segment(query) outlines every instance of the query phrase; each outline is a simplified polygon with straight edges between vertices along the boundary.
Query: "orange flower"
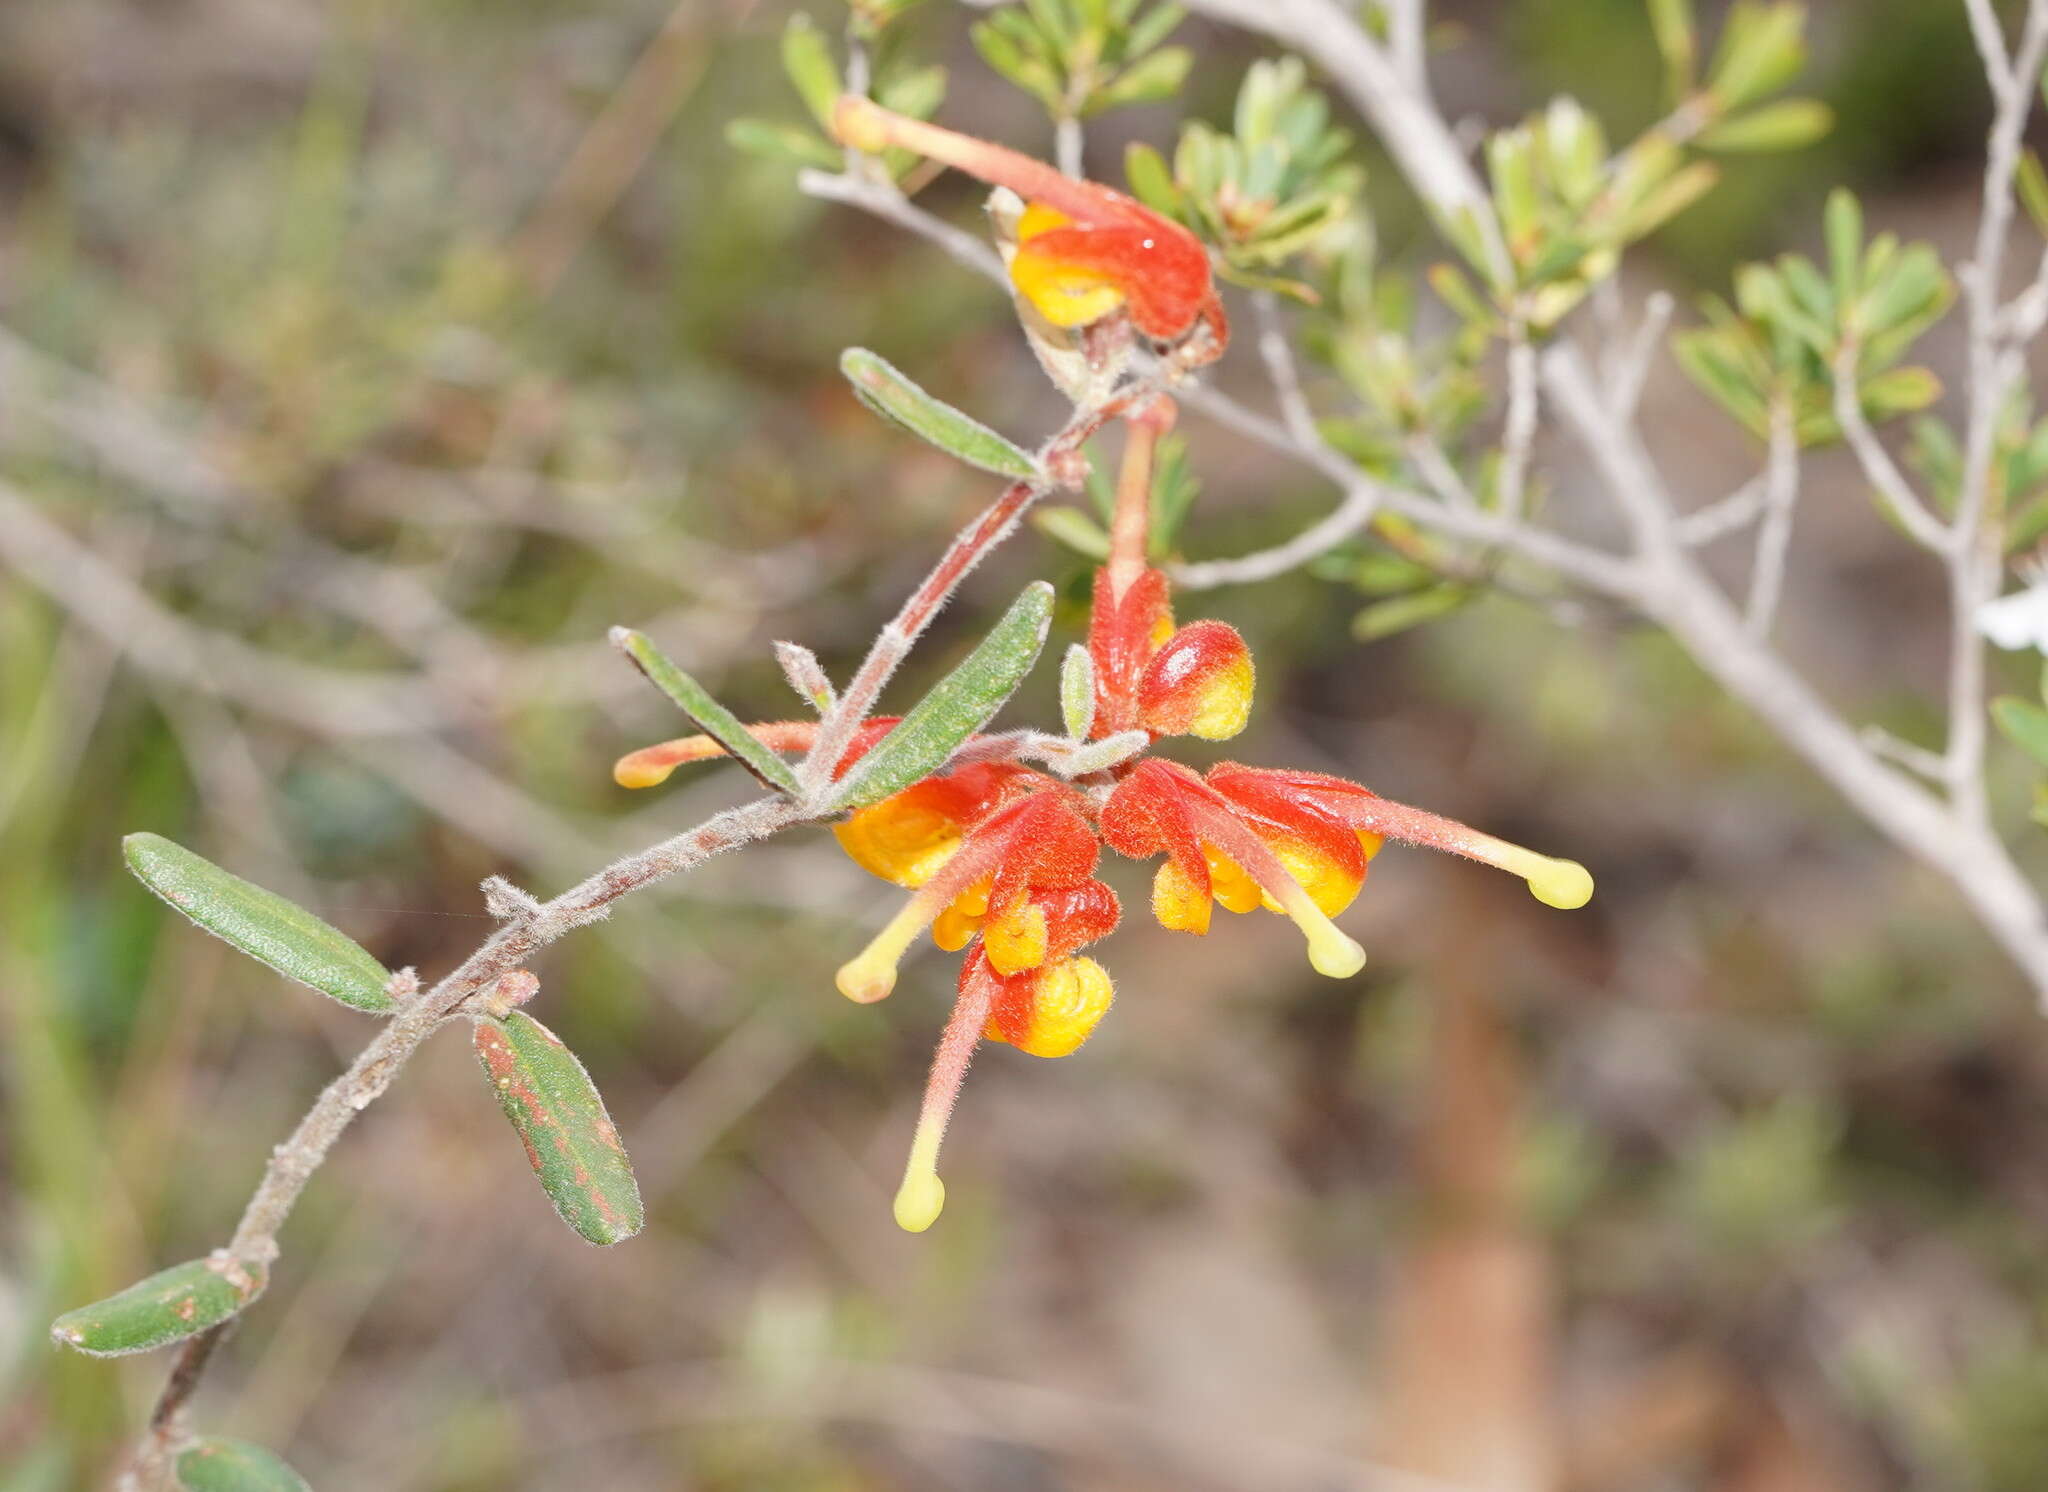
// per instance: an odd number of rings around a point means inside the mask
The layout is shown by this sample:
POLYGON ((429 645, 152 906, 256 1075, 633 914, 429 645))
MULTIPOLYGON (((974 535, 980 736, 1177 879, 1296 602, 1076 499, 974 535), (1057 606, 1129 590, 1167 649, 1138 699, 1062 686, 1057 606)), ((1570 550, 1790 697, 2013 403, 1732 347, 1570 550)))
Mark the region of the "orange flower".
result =
POLYGON ((890 146, 905 148, 1017 193, 1027 203, 1010 272, 1017 290, 1049 321, 1060 327, 1078 327, 1123 310, 1139 332, 1159 342, 1180 345, 1203 330, 1207 343, 1191 347, 1183 360, 1204 363, 1220 356, 1228 340, 1228 323, 1213 284, 1207 253, 1193 233, 1122 194, 1096 183, 1070 178, 1045 163, 993 143, 894 113, 865 98, 849 95, 839 99, 833 124, 839 139, 855 149, 874 153, 890 146))

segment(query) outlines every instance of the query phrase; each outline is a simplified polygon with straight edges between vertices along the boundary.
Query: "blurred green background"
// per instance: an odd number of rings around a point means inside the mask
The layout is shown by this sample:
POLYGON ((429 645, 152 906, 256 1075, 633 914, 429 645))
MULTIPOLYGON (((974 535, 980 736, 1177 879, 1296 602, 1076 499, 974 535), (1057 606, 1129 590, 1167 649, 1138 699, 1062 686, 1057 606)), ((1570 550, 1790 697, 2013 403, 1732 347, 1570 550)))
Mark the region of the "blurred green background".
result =
MULTIPOLYGON (((1471 867, 1390 850, 1347 923, 1374 955, 1360 981, 1319 981, 1278 918, 1238 919, 1201 944, 1132 918, 1104 953, 1121 999, 1094 1043, 1057 1064, 996 1048, 978 1062, 948 1145, 949 1211, 929 1235, 899 1234, 887 1209, 953 964, 923 957, 884 1007, 850 1007, 830 976, 895 901, 812 831, 718 862, 546 952, 536 1007, 601 1080, 648 1196, 647 1233, 600 1254, 552 1218, 460 1039, 443 1036, 348 1136, 284 1235, 285 1259, 199 1398, 198 1423, 277 1446, 322 1489, 1412 1489, 1445 1437, 1487 1448, 1505 1487, 1744 1492, 1909 1488, 2034 1492, 2048 1473, 2048 1087, 2039 1014, 1948 891, 1894 854, 1656 636, 1600 615, 1576 629, 1506 598, 1371 646, 1350 639, 1356 593, 1301 575, 1182 602, 1240 625, 1260 658, 1260 708, 1233 758, 1330 769, 1589 864, 1601 894, 1566 918, 1471 867)), ((367 1034, 365 1021, 271 977, 171 916, 120 870, 119 835, 154 829, 314 907, 392 964, 443 973, 485 933, 475 883, 494 871, 545 893, 744 794, 736 772, 705 767, 638 798, 610 784, 609 761, 676 722, 602 643, 608 624, 641 626, 747 716, 793 713, 765 644, 794 637, 841 672, 989 486, 878 424, 845 393, 836 353, 858 342, 1024 441, 1060 419, 1000 294, 894 230, 798 195, 789 170, 726 147, 729 118, 800 115, 775 59, 785 7, 763 0, 474 3, 20 0, 0 9, 0 495, 32 509, 42 558, 0 574, 0 1490, 88 1488, 148 1409, 163 1359, 92 1362, 50 1347, 49 1316, 224 1239, 271 1145, 367 1034)), ((1817 4, 1809 89, 1838 110, 1834 137, 1795 156, 1744 161, 1632 263, 1629 291, 1719 289, 1740 257, 1813 245, 1824 190, 1847 180, 1881 225, 1959 253, 1972 227, 1985 103, 1959 6, 1933 0, 1817 4)), ((1820 459, 1803 509, 1786 622, 1789 648, 1848 712, 1924 735, 1941 653, 1938 577, 1878 523, 1847 470, 1820 459)), ((1501 124, 1569 89, 1625 136, 1654 118, 1656 62, 1637 0, 1442 4, 1435 80, 1448 114, 1501 124)), ((1294 533, 1333 494, 1189 419, 1202 496, 1183 536, 1190 557, 1232 554, 1294 533)), ((947 121, 1043 152, 1045 119, 973 56, 962 10, 934 0, 907 19, 907 44, 952 69, 947 121)), ((1662 360, 1645 425, 1699 502, 1747 478, 1758 454, 1662 360)), ((1080 561, 1029 531, 973 580, 898 687, 933 679, 1027 577, 1080 583, 1080 561)), ((1243 37, 1194 21, 1188 109, 1220 118, 1253 55, 1243 37)), ((1438 256, 1368 145, 1381 237, 1396 264, 1438 256)), ((1103 120, 1089 158, 1113 180, 1124 139, 1171 140, 1171 108, 1103 120)), ((1216 376, 1257 401, 1256 362, 1239 351, 1216 376)), ((974 193, 947 179, 926 200, 970 222, 974 193)), ((1049 676, 1015 713, 1053 717, 1049 676)))

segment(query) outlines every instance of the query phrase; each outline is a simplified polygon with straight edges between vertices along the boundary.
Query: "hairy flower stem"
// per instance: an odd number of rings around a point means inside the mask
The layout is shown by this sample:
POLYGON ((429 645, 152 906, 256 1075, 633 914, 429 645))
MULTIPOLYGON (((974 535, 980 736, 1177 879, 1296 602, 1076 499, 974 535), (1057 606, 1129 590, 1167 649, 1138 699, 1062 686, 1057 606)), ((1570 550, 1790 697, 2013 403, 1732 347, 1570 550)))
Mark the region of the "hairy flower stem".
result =
POLYGON ((1141 576, 1149 564, 1149 529, 1154 461, 1159 437, 1172 428, 1176 412, 1172 401, 1162 395, 1126 419, 1127 438, 1120 467, 1112 519, 1107 573, 1113 597, 1120 601, 1129 586, 1141 576))
POLYGON ((868 717, 886 684, 918 638, 972 569, 1012 532, 1030 506, 1051 491, 1076 485, 1078 453, 1088 440, 1150 390, 1142 383, 1137 389, 1114 397, 1095 407, 1080 409, 1038 453, 1044 479, 1013 483, 955 538, 931 572, 877 637, 855 675, 819 724, 813 747, 801 766, 798 777, 814 800, 821 795, 859 725, 868 717))
MULTIPOLYGON (((800 821, 802 812, 785 798, 773 796, 733 808, 684 833, 610 865, 547 902, 513 908, 507 920, 457 968, 429 990, 415 991, 345 1071, 325 1088, 288 1139, 276 1148, 225 1252, 233 1261, 266 1268, 278 1256, 277 1234, 309 1181, 355 1116, 381 1095, 426 1039, 441 1026, 464 1015, 534 952, 579 927, 604 918, 614 900, 691 868, 723 850, 758 840, 800 821)), ((117 1482, 118 1492, 157 1492, 184 1438, 182 1415, 231 1320, 189 1339, 181 1346, 143 1436, 117 1482)))

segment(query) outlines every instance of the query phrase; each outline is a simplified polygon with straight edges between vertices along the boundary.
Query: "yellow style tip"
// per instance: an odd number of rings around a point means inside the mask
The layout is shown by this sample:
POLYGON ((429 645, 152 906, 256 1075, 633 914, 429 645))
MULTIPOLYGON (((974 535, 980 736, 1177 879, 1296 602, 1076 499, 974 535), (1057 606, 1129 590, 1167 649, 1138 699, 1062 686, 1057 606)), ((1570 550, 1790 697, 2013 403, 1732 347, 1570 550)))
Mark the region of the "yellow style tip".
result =
POLYGON ((1360 972, 1368 958, 1360 944, 1332 926, 1309 930, 1308 945, 1310 962, 1317 972, 1327 977, 1339 979, 1349 978, 1360 972))
POLYGON ((658 785, 666 781, 672 774, 673 768, 666 765, 657 766, 636 762, 633 757, 629 756, 617 762, 614 768, 614 779, 619 786, 629 789, 640 789, 658 785))
POLYGON ((833 115, 833 130, 840 142, 850 148, 865 154, 878 154, 890 144, 886 113, 868 98, 847 94, 838 98, 833 115))
POLYGON ((1577 862, 1565 860, 1550 860, 1526 876, 1528 886, 1536 899, 1554 908, 1570 910, 1584 906, 1592 897, 1595 883, 1589 872, 1577 862))
POLYGON ((850 961, 838 970, 835 983, 840 992, 854 1002, 864 1004, 875 1003, 885 998, 892 992, 897 977, 894 965, 862 956, 850 961))
POLYGON ((945 1198, 945 1186, 934 1171, 919 1171, 906 1176, 894 1200, 893 1211, 896 1223, 907 1232, 920 1233, 926 1230, 937 1220, 943 1209, 945 1198))

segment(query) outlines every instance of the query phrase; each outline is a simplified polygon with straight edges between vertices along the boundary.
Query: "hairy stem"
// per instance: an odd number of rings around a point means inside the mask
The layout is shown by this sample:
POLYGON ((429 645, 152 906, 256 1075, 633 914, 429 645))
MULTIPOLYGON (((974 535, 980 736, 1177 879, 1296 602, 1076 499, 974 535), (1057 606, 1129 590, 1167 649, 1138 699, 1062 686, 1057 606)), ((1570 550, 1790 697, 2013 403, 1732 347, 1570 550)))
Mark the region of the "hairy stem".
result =
MULTIPOLYGON (((430 989, 415 992, 342 1074, 325 1088, 287 1140, 276 1148, 225 1251, 237 1261, 267 1267, 278 1254, 277 1235, 308 1183, 353 1119, 384 1092, 425 1040, 442 1025, 468 1014, 472 1004, 536 951, 578 927, 602 919, 618 898, 693 867, 723 850, 760 839, 800 820, 798 807, 777 796, 736 807, 640 853, 620 859, 549 901, 513 908, 513 914, 457 968, 430 989)), ((118 1482, 119 1492, 154 1492, 185 1436, 181 1416, 232 1321, 188 1339, 176 1356, 145 1433, 118 1482)))

